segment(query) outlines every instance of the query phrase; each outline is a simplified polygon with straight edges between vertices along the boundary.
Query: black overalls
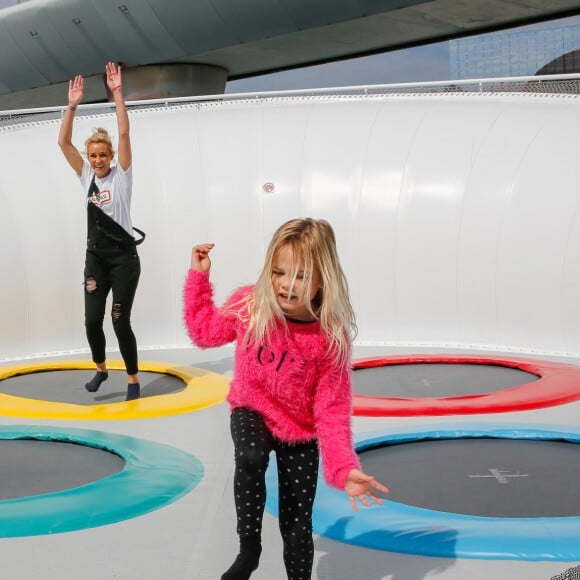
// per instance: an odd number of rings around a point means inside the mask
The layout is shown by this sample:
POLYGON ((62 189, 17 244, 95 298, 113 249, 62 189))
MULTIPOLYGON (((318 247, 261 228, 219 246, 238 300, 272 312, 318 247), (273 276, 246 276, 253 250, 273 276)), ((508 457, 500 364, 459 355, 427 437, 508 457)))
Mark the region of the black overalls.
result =
MULTIPOLYGON (((140 275, 140 262, 136 247, 137 243, 131 235, 98 207, 89 201, 87 209, 87 245, 84 274, 85 296, 85 328, 94 363, 103 363, 106 358, 105 350, 106 343, 103 325, 107 296, 112 289, 112 324, 118 340, 120 352, 126 366, 127 375, 138 374, 138 359, 136 339, 132 330, 130 320, 132 306, 140 275)), ((88 193, 89 197, 98 191, 93 177, 88 193)))

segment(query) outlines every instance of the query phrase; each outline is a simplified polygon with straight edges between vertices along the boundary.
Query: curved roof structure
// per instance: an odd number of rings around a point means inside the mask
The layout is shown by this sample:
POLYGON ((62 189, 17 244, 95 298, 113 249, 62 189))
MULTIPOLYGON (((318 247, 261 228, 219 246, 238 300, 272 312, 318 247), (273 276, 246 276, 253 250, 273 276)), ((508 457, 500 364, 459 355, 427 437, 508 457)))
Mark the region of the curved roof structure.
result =
POLYGON ((224 70, 229 79, 379 51, 389 50, 579 13, 580 0, 527 0, 480 0, 476 2, 458 2, 451 0, 324 0, 314 3, 307 0, 247 0, 242 3, 234 0, 111 0, 31 0, 0 11, 0 109, 8 109, 62 104, 66 81, 76 74, 88 77, 85 93, 88 101, 106 100, 101 75, 106 61, 122 62, 129 68, 161 64, 190 63, 212 65, 224 70))
POLYGON ((573 50, 562 55, 546 64, 545 66, 538 70, 538 75, 553 74, 564 74, 580 72, 580 50, 573 50))

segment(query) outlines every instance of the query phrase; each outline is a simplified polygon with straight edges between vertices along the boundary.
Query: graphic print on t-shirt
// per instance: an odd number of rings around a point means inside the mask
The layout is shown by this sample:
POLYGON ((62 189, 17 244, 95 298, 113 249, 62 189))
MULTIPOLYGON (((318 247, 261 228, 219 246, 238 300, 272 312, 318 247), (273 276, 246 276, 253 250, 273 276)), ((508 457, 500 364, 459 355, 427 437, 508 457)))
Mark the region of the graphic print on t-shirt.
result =
POLYGON ((88 202, 93 204, 99 207, 103 205, 111 202, 112 198, 110 190, 106 189, 95 194, 95 193, 88 197, 88 202))

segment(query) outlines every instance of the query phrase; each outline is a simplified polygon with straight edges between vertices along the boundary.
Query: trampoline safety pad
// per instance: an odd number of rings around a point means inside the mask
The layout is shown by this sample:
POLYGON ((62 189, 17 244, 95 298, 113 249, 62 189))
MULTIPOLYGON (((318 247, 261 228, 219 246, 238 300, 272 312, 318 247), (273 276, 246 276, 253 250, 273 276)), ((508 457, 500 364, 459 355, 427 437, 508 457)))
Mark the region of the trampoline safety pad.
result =
MULTIPOLYGON (((344 492, 328 487, 320 474, 314 509, 313 526, 315 533, 339 541, 373 549, 433 557, 543 561, 580 561, 580 516, 535 517, 487 517, 428 509, 391 501, 388 495, 384 498, 384 505, 360 509, 355 515, 344 492)), ((364 452, 383 446, 426 441, 458 441, 473 438, 534 442, 551 442, 580 443, 580 429, 563 431, 561 427, 487 424, 439 424, 434 428, 421 431, 405 430, 362 433, 356 437, 356 448, 364 466, 364 452)), ((268 495, 266 510, 277 516, 278 504, 277 477, 275 467, 270 466, 267 473, 268 495)), ((550 491, 550 476, 543 484, 545 493, 550 491)), ((430 490, 435 496, 442 491, 435 486, 430 490)), ((380 482, 389 487, 389 481, 387 477, 380 482)), ((504 472, 505 478, 508 482, 510 473, 504 472)), ((423 482, 426 488, 431 484, 428 480, 423 482)), ((483 471, 479 474, 498 476, 483 471)))
MULTIPOLYGON (((106 420, 138 419, 165 416, 196 411, 223 402, 228 392, 230 379, 228 376, 193 367, 160 362, 140 361, 140 370, 168 374, 178 377, 186 383, 185 390, 176 393, 108 404, 82 405, 26 398, 0 393, 0 414, 11 417, 51 419, 106 420)), ((72 369, 95 369, 93 361, 74 360, 53 362, 45 361, 0 367, 0 381, 14 376, 46 371, 72 369)), ((125 370, 124 363, 119 360, 112 360, 107 363, 110 370, 125 370)))
MULTIPOLYGON (((462 355, 415 355, 411 356, 391 356, 354 360, 352 366, 354 373, 359 369, 373 369, 403 365, 424 364, 431 365, 483 365, 490 368, 505 367, 505 369, 519 370, 521 375, 530 377, 531 381, 507 388, 504 384, 498 391, 483 387, 476 393, 470 392, 462 396, 424 396, 420 397, 382 396, 370 396, 355 393, 353 397, 353 414, 361 416, 432 416, 466 414, 495 413, 536 409, 568 403, 580 400, 580 367, 575 365, 542 360, 533 360, 515 357, 505 358, 462 355)), ((385 388, 385 396, 389 392, 385 388)))
MULTIPOLYGON (((109 524, 136 517, 160 508, 177 500, 196 486, 203 476, 203 466, 197 458, 173 447, 132 437, 92 430, 52 428, 45 426, 17 426, 13 427, 0 427, 0 440, 29 440, 72 443, 90 448, 108 451, 120 457, 125 463, 123 469, 104 478, 66 490, 0 501, 0 537, 15 537, 51 534, 80 530, 109 524)), ((3 469, 10 469, 10 465, 3 465, 3 469)))

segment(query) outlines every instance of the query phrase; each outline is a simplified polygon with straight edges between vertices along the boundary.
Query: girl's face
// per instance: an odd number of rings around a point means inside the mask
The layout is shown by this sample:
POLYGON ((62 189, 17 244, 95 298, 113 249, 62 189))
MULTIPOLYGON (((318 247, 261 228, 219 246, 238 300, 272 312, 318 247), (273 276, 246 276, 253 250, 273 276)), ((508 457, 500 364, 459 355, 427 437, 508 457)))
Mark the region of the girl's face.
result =
POLYGON ((312 272, 311 290, 310 294, 306 296, 307 286, 306 274, 301 264, 294 264, 293 252, 291 246, 287 245, 279 249, 274 256, 272 268, 272 284, 279 306, 288 317, 299 320, 311 320, 312 316, 308 308, 317 293, 322 287, 322 281, 318 272, 312 272), (292 288, 290 293, 295 266, 297 266, 297 275, 292 288))
POLYGON ((113 159, 113 155, 106 143, 89 143, 87 150, 87 157, 91 167, 98 178, 102 178, 109 174, 111 170, 111 163, 113 159))

